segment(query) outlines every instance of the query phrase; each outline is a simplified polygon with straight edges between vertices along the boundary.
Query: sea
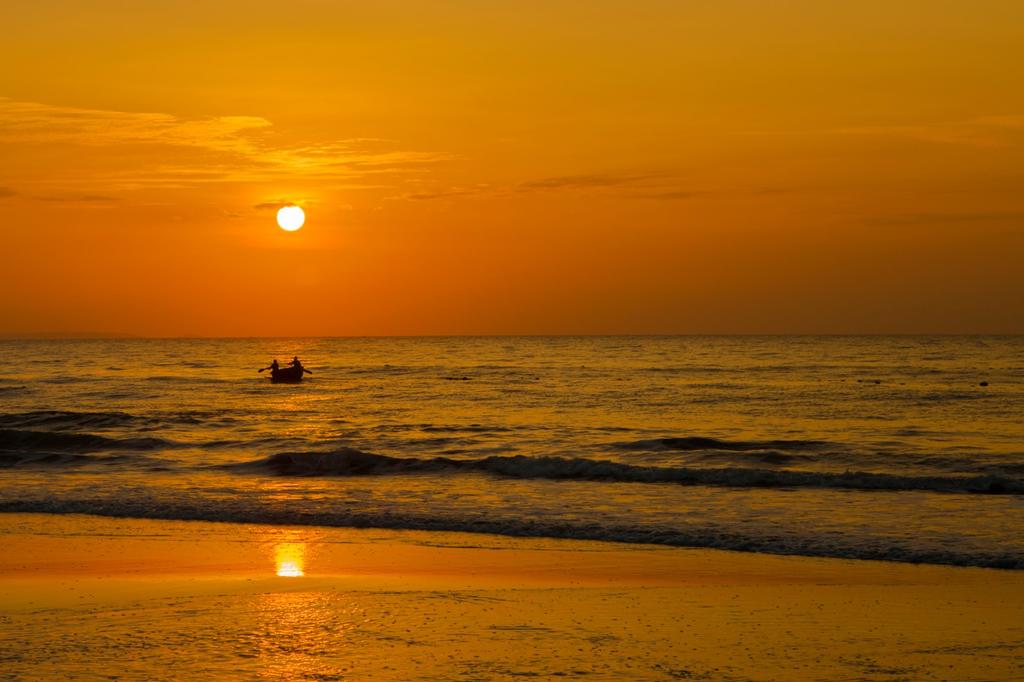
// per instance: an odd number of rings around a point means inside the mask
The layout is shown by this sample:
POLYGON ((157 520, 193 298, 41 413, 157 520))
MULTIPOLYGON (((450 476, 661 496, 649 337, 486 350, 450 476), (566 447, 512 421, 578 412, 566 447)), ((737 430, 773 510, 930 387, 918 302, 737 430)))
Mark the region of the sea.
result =
POLYGON ((0 379, 0 513, 88 514, 109 517, 316 526, 430 530, 609 541, 780 554, 1017 569, 1024 569, 1024 336, 610 337, 529 337, 63 340, 2 341, 0 379), (260 368, 297 356, 311 372, 300 385, 273 384, 260 368))

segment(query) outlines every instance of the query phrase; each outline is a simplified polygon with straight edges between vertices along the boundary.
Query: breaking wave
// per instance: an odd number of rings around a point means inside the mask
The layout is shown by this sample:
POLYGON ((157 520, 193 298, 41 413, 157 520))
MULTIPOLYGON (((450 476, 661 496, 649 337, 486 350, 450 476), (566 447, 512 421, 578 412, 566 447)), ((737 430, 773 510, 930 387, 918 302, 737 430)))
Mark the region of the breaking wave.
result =
POLYGON ((688 451, 715 450, 741 452, 763 450, 798 451, 817 450, 829 445, 823 441, 805 440, 734 441, 727 441, 706 437, 692 436, 690 437, 673 437, 633 441, 615 444, 619 449, 634 451, 654 451, 665 450, 688 451))
POLYGON ((126 463, 130 463, 136 466, 145 462, 151 463, 150 469, 156 466, 151 458, 132 454, 109 454, 33 451, 6 451, 0 450, 0 468, 9 467, 40 467, 69 468, 91 465, 120 465, 126 463))
POLYGON ((126 450, 145 451, 171 447, 177 445, 169 441, 158 438, 128 438, 118 439, 87 433, 71 433, 10 429, 0 429, 0 452, 70 452, 85 453, 112 450, 126 450))
POLYGON ((483 473, 507 478, 669 484, 761 488, 823 488, 884 491, 922 491, 976 494, 1024 494, 1024 480, 1005 476, 910 476, 852 471, 836 473, 732 467, 721 468, 662 467, 635 465, 605 460, 554 457, 494 456, 479 459, 425 458, 399 458, 368 453, 352 448, 344 448, 330 452, 294 452, 278 453, 256 461, 226 466, 233 470, 267 471, 284 476, 357 476, 432 473, 483 473))
POLYGON ((39 410, 26 412, 0 413, 0 429, 42 429, 52 431, 69 431, 81 429, 110 429, 133 428, 149 430, 167 426, 229 426, 239 421, 237 416, 223 410, 211 411, 200 411, 194 410, 162 412, 143 416, 119 411, 84 411, 39 410))
POLYGON ((18 413, 0 414, 0 428, 36 428, 59 429, 88 428, 110 428, 128 425, 136 422, 140 419, 124 412, 80 412, 49 410, 18 413))
POLYGON ((201 502, 120 498, 116 499, 58 499, 0 500, 0 513, 88 514, 108 517, 311 526, 484 533, 516 537, 538 537, 663 545, 679 547, 717 549, 775 554, 1013 569, 1024 569, 1024 557, 1012 552, 965 550, 949 547, 941 549, 909 546, 899 542, 864 542, 856 538, 818 537, 814 535, 770 535, 732 531, 713 526, 680 529, 525 518, 478 517, 464 518, 456 514, 441 515, 353 511, 343 508, 311 513, 302 509, 247 503, 241 505, 219 502, 213 505, 201 502))

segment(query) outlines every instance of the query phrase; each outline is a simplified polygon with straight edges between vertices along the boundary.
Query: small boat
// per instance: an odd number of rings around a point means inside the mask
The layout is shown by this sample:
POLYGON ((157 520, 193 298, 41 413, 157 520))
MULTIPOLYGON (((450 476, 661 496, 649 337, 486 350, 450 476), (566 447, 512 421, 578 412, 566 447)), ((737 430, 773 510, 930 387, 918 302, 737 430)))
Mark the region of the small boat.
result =
POLYGON ((302 367, 288 366, 271 370, 271 383, 298 383, 302 381, 304 370, 302 367))

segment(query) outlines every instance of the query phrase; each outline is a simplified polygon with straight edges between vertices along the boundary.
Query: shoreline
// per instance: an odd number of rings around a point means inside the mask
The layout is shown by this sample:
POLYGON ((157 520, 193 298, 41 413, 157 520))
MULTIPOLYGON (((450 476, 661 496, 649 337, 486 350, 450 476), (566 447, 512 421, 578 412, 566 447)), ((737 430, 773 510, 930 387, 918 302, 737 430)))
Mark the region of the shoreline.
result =
POLYGON ((569 529, 556 525, 528 524, 520 528, 511 528, 504 522, 474 522, 472 530, 466 530, 464 524, 442 520, 431 522, 407 517, 363 518, 355 515, 338 522, 328 518, 326 523, 306 524, 286 514, 272 513, 258 520, 221 518, 199 513, 134 515, 130 512, 97 513, 76 510, 54 510, 51 505, 0 504, 0 516, 43 516, 105 519, 111 521, 150 523, 220 524, 270 529, 288 528, 345 532, 350 531, 372 530, 384 533, 422 533, 430 535, 464 535, 470 538, 488 537, 527 542, 534 541, 582 542, 624 546, 684 550, 700 550, 757 556, 891 564, 1022 572, 1024 567, 1018 557, 990 556, 983 559, 973 556, 971 561, 947 550, 908 556, 902 552, 891 558, 892 549, 858 550, 859 557, 831 548, 818 552, 813 548, 785 550, 756 545, 741 549, 724 546, 707 540, 699 530, 692 537, 681 538, 678 531, 663 531, 673 537, 668 541, 653 539, 654 531, 628 528, 622 530, 602 528, 600 533, 591 533, 576 527, 569 529))
MULTIPOLYGON (((445 565, 432 565, 432 574, 460 574, 467 564, 449 560, 460 553, 545 552, 564 557, 611 556, 620 561, 627 557, 633 570, 641 564, 647 569, 637 574, 640 585, 682 586, 713 574, 693 567, 713 567, 716 581, 778 574, 798 583, 808 579, 831 582, 830 576, 843 576, 840 582, 847 583, 852 575, 857 582, 946 582, 958 575, 979 577, 992 573, 1018 575, 1024 585, 1024 572, 998 567, 969 566, 777 553, 578 538, 512 535, 444 530, 244 523, 198 519, 159 519, 71 513, 12 513, 0 513, 0 536, 5 537, 8 552, 0 553, 0 579, 26 575, 77 575, 100 572, 104 575, 148 575, 209 574, 225 577, 263 575, 273 561, 267 550, 281 542, 312 545, 303 577, 318 575, 325 577, 366 573, 407 575, 424 573, 423 564, 407 563, 399 569, 402 560, 420 558, 435 559, 434 552, 447 552, 445 565), (144 545, 151 550, 161 543, 208 545, 219 552, 226 543, 246 548, 222 562, 218 552, 186 561, 166 551, 139 551, 144 545), (378 545, 403 549, 399 557, 386 560, 357 552, 360 567, 354 567, 355 558, 341 556, 336 547, 344 545, 359 547, 378 545), (119 551, 129 552, 107 563, 90 554, 88 545, 114 543, 119 551), (32 561, 16 560, 20 543, 31 537, 31 554, 43 557, 32 561), (683 561, 689 570, 685 576, 669 571, 683 561)), ((570 564, 573 569, 592 568, 608 584, 621 584, 625 574, 623 564, 588 561, 570 564)), ((561 574, 553 569, 552 578, 559 584, 561 574)), ((509 570, 508 576, 519 576, 518 568, 509 570)), ((479 555, 471 559, 477 566, 479 555)))
POLYGON ((1024 574, 1013 571, 775 555, 572 540, 530 539, 446 532, 268 526, 38 514, 0 514, 0 632, 8 646, 4 668, 20 679, 42 679, 67 673, 98 674, 122 659, 126 678, 170 679, 166 672, 225 678, 408 679, 507 679, 585 676, 589 679, 919 679, 1010 679, 1024 674, 1024 574))

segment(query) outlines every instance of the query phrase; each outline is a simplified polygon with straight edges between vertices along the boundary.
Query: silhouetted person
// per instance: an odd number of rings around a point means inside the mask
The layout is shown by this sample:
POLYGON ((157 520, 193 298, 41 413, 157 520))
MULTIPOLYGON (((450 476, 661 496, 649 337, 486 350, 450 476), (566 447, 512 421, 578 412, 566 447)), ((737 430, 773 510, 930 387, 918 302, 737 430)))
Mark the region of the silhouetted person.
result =
POLYGON ((272 371, 277 371, 279 368, 279 364, 277 359, 275 358, 272 362, 269 367, 265 368, 260 371, 264 371, 268 369, 272 371))
POLYGON ((311 374, 312 372, 304 367, 300 361, 297 356, 294 356, 292 362, 291 360, 290 366, 294 367, 302 373, 307 373, 311 374))

